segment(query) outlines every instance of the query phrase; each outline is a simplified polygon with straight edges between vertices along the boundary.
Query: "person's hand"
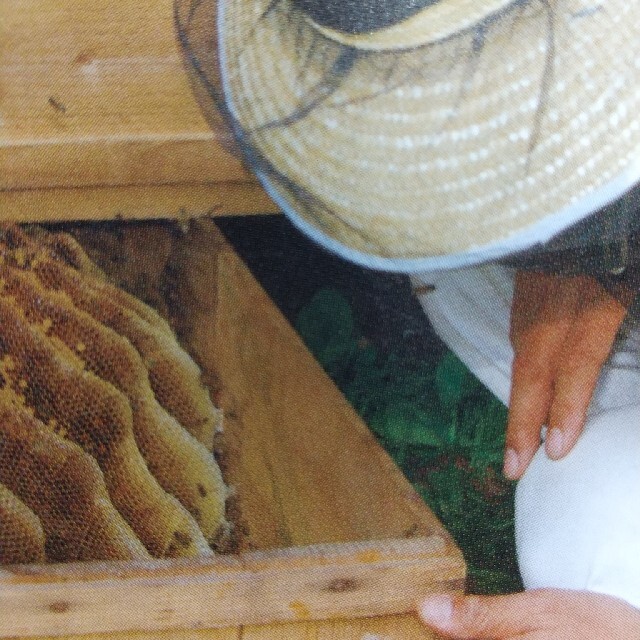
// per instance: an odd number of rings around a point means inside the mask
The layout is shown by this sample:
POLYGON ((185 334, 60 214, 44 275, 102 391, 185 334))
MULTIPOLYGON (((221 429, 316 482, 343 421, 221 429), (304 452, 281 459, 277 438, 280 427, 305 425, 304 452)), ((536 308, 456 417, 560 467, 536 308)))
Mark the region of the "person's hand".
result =
POLYGON ((487 597, 473 596, 462 597, 434 596, 423 601, 418 607, 418 613, 424 623, 446 638, 469 640, 627 640, 640 637, 640 611, 623 601, 612 597, 588 592, 578 592, 555 590, 536 590, 512 595, 487 597))
POLYGON ((583 428, 588 407, 602 367, 608 356, 631 299, 631 295, 612 296, 593 278, 586 276, 571 277, 520 271, 516 276, 511 316, 511 341, 514 351, 511 393, 503 473, 512 480, 521 477, 540 445, 540 435, 543 424, 548 427, 545 445, 547 454, 552 460, 564 457, 575 444, 583 428))

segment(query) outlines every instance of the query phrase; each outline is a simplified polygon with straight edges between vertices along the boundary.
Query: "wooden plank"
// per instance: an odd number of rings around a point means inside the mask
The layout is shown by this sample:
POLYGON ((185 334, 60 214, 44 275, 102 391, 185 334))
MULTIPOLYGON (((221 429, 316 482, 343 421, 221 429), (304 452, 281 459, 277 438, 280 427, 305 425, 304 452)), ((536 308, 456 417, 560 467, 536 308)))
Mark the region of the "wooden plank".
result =
MULTIPOLYGON (((94 634, 69 637, 65 640, 241 640, 241 635, 242 631, 240 627, 233 627, 235 628, 203 630, 199 631, 193 630, 176 630, 150 633, 144 632, 130 632, 110 634, 94 634)), ((39 636, 33 640, 61 640, 60 636, 39 636)))
POLYGON ((208 183, 214 181, 249 181, 253 179, 236 158, 222 147, 224 132, 212 132, 201 113, 189 85, 174 29, 172 0, 141 0, 136 3, 70 0, 4 0, 0 6, 0 189, 44 188, 78 186, 163 184, 170 182, 208 183))
MULTIPOLYGON (((435 635, 429 631, 412 615, 397 615, 351 620, 337 620, 317 622, 302 622, 198 631, 169 631, 148 633, 144 632, 117 634, 93 634, 89 636, 74 636, 72 640, 435 640, 435 635)), ((35 640, 52 640, 52 636, 35 638, 35 640)))
POLYGON ((422 536, 441 535, 456 551, 446 532, 326 374, 235 253, 226 243, 220 241, 212 223, 202 220, 184 252, 184 272, 194 275, 180 287, 189 294, 189 324, 184 334, 197 360, 224 383, 217 399, 225 411, 231 450, 230 481, 237 486, 242 499, 243 516, 249 523, 252 541, 260 548, 422 536), (212 274, 205 271, 213 251, 219 255, 216 287, 211 285, 212 274))
POLYGON ((308 620, 389 614, 410 611, 418 597, 436 591, 456 592, 463 588, 461 561, 447 553, 443 540, 434 538, 397 542, 344 545, 250 553, 240 558, 203 562, 172 562, 156 567, 152 564, 123 567, 121 571, 112 566, 84 567, 21 569, 10 570, 12 577, 0 584, 0 637, 26 637, 42 635, 69 635, 137 630, 151 631, 178 628, 210 628, 293 620, 308 620))
POLYGON ((0 189, 41 189, 58 187, 147 185, 183 182, 193 184, 230 181, 252 181, 252 176, 241 166, 240 162, 219 146, 212 134, 190 139, 189 134, 179 135, 160 134, 147 138, 122 132, 126 139, 118 139, 115 132, 113 136, 69 140, 49 139, 44 138, 20 144, 0 143, 0 189))
POLYGON ((203 216, 278 213, 278 207, 255 182, 240 183, 226 182, 222 183, 175 185, 153 185, 149 186, 0 191, 0 220, 12 222, 27 222, 132 219, 183 219, 203 216))
MULTIPOLYGON (((412 615, 397 615, 351 620, 338 620, 318 622, 302 622, 198 631, 169 631, 148 633, 140 632, 117 634, 96 634, 70 637, 66 640, 435 640, 436 636, 428 630, 412 615)), ((52 636, 35 638, 35 640, 52 640, 52 636)))
POLYGON ((304 623, 295 623, 255 627, 251 626, 243 628, 242 635, 242 640, 436 640, 436 636, 422 625, 414 615, 397 615, 394 616, 375 617, 351 620, 340 620, 304 623))

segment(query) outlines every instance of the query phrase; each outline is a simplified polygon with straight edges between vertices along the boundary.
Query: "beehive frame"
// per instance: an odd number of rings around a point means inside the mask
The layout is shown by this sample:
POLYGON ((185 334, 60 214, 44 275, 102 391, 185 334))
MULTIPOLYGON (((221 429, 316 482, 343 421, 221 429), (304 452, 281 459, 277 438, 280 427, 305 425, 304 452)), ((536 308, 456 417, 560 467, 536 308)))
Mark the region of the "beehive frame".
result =
POLYGON ((453 542, 324 373, 210 220, 201 220, 184 239, 180 269, 186 285, 178 306, 189 310, 189 328, 183 337, 209 380, 216 380, 216 398, 226 415, 226 436, 230 452, 228 479, 237 490, 251 550, 236 556, 221 556, 213 560, 16 567, 0 571, 0 637, 180 627, 214 627, 263 622, 396 613, 409 610, 415 600, 429 590, 459 590, 463 587, 464 563, 453 542))

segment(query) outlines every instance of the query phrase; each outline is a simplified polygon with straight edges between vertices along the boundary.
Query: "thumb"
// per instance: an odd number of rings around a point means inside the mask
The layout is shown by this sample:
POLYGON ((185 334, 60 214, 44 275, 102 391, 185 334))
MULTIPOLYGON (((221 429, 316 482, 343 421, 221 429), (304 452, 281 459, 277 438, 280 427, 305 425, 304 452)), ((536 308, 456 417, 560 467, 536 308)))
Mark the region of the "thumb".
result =
POLYGON ((418 607, 418 613, 425 624, 433 628, 446 637, 463 640, 480 639, 500 640, 524 634, 535 628, 534 619, 539 610, 533 592, 494 597, 436 595, 423 600, 418 607))

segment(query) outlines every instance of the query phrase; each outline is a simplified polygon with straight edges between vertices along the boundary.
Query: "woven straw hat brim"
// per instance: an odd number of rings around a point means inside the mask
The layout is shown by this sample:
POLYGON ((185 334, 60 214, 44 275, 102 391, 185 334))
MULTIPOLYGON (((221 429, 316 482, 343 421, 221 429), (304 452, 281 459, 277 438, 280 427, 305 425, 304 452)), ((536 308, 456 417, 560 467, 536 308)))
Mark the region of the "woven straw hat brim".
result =
POLYGON ((268 190, 299 226, 335 251, 373 267, 406 270, 450 268, 494 258, 543 241, 626 192, 640 177, 640 3, 609 0, 597 6, 583 0, 516 2, 444 40, 403 51, 362 51, 325 37, 287 0, 226 0, 219 4, 219 39, 225 99, 243 146, 268 190))

